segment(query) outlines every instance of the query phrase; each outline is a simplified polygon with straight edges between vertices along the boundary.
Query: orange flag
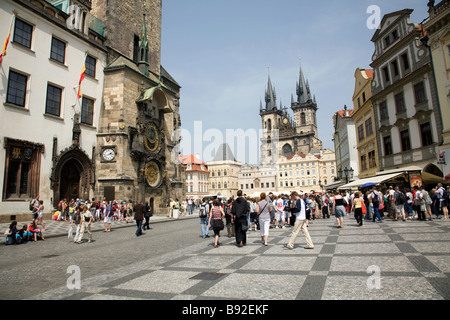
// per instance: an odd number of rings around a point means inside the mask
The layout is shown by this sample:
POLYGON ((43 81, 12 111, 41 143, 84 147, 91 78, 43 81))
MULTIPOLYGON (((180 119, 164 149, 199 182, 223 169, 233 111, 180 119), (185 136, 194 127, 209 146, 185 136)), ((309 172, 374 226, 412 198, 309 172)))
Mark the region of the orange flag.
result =
POLYGON ((2 61, 4 56, 6 56, 6 50, 10 39, 13 23, 15 16, 14 14, 11 21, 11 23, 8 35, 4 43, 2 51, 0 54, 0 65, 2 61))
POLYGON ((82 98, 81 97, 81 84, 85 77, 85 73, 86 69, 85 62, 84 65, 83 65, 81 74, 79 82, 78 95, 78 99, 82 98))

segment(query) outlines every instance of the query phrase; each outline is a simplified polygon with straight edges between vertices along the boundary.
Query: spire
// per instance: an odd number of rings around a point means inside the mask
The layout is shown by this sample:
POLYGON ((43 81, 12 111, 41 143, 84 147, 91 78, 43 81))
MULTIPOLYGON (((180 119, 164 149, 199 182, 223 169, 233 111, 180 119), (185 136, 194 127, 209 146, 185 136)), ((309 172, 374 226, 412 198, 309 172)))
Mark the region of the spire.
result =
POLYGON ((268 87, 266 91, 265 97, 266 105, 266 110, 270 111, 271 110, 275 110, 277 109, 276 100, 276 94, 271 82, 270 76, 269 74, 268 81, 268 87))
POLYGON ((308 98, 307 99, 308 93, 308 91, 304 75, 301 66, 300 68, 300 72, 299 81, 297 84, 297 93, 298 99, 297 99, 299 103, 303 103, 307 102, 308 98))
POLYGON ((149 49, 147 33, 146 28, 146 5, 145 0, 144 0, 143 9, 143 22, 142 29, 140 37, 139 46, 138 62, 137 64, 141 72, 147 76, 149 75, 149 70, 148 55, 149 49))

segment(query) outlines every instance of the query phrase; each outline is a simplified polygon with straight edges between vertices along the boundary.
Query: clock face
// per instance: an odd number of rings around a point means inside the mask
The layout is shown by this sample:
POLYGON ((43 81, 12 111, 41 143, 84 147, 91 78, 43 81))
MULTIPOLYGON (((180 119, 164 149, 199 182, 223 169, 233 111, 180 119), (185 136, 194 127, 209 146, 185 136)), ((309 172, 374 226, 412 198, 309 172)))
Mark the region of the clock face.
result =
POLYGON ((148 150, 152 152, 154 152, 158 149, 159 145, 159 133, 158 128, 153 124, 149 124, 146 130, 145 141, 145 145, 148 150))
POLYGON ((157 187, 160 183, 161 179, 161 173, 159 167, 157 163, 153 161, 151 161, 145 165, 145 177, 149 186, 153 187, 157 187))
POLYGON ((108 148, 103 151, 103 156, 104 160, 108 161, 112 161, 115 157, 115 151, 112 149, 108 148))

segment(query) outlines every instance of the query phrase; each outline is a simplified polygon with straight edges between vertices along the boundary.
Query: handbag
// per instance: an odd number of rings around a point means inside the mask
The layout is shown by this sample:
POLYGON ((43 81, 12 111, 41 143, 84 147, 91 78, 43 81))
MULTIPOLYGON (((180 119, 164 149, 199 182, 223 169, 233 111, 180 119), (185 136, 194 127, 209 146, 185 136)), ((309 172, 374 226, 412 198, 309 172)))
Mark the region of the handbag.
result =
POLYGON ((361 204, 362 214, 366 214, 367 212, 366 206, 365 205, 363 201, 361 201, 361 204))
POLYGON ((217 219, 219 220, 214 220, 213 227, 213 229, 220 230, 224 230, 224 223, 222 219, 217 219))
POLYGON ((242 231, 246 232, 246 230, 247 232, 249 228, 248 221, 247 219, 243 220, 245 219, 241 219, 241 227, 242 231))

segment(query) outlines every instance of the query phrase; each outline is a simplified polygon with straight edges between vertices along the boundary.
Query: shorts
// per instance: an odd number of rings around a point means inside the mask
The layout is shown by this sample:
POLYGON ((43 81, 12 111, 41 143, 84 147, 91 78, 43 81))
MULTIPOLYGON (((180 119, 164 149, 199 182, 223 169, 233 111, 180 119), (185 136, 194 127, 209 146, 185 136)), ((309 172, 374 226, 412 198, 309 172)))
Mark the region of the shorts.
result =
POLYGON ((113 217, 105 217, 104 219, 104 223, 108 223, 111 224, 112 218, 113 217))
POLYGON ((284 211, 282 212, 276 212, 276 219, 277 221, 281 220, 284 221, 285 219, 285 213, 284 211))
POLYGON ((340 218, 346 216, 346 211, 344 206, 336 206, 335 211, 335 216, 336 218, 340 218))
POLYGON ((400 213, 403 212, 404 212, 404 204, 399 204, 401 205, 395 205, 396 212, 400 213))

